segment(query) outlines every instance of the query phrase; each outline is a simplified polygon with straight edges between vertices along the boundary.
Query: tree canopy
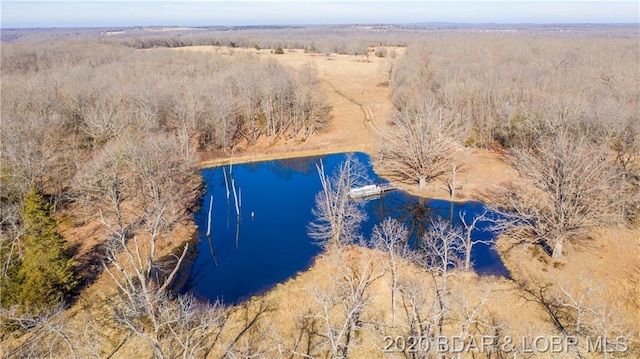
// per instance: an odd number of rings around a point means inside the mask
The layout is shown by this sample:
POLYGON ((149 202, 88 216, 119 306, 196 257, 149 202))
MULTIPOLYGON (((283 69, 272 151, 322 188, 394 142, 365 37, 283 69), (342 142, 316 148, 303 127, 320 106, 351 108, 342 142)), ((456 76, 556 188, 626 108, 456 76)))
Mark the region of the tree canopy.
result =
POLYGON ((73 263, 66 246, 66 242, 56 229, 57 223, 50 213, 50 204, 46 202, 42 194, 33 187, 24 198, 24 207, 21 213, 23 218, 24 231, 23 242, 23 256, 14 277, 3 300, 4 304, 18 304, 26 308, 33 307, 42 307, 55 304, 75 287, 78 281, 73 269, 73 263))

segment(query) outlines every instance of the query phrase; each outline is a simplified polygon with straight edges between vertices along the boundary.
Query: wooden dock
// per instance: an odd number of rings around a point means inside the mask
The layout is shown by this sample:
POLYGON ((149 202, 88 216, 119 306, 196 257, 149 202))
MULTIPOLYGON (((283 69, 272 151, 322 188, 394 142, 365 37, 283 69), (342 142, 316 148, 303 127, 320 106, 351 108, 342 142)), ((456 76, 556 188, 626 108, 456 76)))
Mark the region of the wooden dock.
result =
POLYGON ((383 183, 376 185, 368 185, 360 187, 354 188, 349 189, 349 197, 353 199, 363 198, 367 197, 381 195, 379 194, 397 189, 396 185, 392 183, 383 183))

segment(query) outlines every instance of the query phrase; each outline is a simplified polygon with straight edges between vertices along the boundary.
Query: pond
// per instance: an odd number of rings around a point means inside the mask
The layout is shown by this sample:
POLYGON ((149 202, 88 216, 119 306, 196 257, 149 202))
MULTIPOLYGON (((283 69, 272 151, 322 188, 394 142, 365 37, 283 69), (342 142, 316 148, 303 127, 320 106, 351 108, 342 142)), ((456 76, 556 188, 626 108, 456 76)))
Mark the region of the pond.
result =
MULTIPOLYGON (((320 191, 321 187, 315 165, 322 159, 328 175, 345 158, 344 154, 270 161, 205 169, 201 172, 206 185, 206 190, 201 207, 194 217, 199 229, 197 255, 183 291, 212 301, 219 299, 228 304, 235 304, 253 295, 259 294, 309 268, 314 258, 322 249, 307 236, 307 225, 312 219, 311 211, 316 193, 320 191), (232 190, 231 177, 236 187, 235 197, 232 190), (236 202, 237 198, 240 215, 236 215, 236 202), (210 205, 212 214, 210 224, 208 214, 210 205)), ((400 191, 392 191, 370 200, 365 205, 369 219, 361 226, 364 237, 369 237, 375 224, 390 216, 404 221, 416 232, 434 216, 449 218, 452 212, 455 224, 459 211, 465 211, 468 217, 481 213, 485 207, 479 202, 452 203, 447 201, 422 199, 400 191)), ((479 274, 509 276, 507 271, 493 247, 477 243, 473 248, 472 259, 479 274)), ((371 179, 377 183, 378 178, 371 169, 368 156, 357 152, 354 156, 367 166, 371 179)), ((489 239, 494 235, 480 224, 472 237, 479 239, 489 239)))

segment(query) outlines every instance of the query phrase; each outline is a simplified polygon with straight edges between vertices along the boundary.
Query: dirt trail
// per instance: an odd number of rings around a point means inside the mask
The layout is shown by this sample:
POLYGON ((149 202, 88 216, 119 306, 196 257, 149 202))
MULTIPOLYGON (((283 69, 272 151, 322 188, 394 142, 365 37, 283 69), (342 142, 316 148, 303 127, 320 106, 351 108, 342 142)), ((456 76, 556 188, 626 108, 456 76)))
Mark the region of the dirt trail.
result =
POLYGON ((324 79, 324 82, 328 84, 334 91, 335 93, 349 101, 360 108, 364 116, 363 122, 367 129, 373 132, 374 135, 380 137, 382 133, 374 121, 375 118, 373 112, 370 107, 346 95, 335 87, 336 86, 329 81, 330 80, 324 79))

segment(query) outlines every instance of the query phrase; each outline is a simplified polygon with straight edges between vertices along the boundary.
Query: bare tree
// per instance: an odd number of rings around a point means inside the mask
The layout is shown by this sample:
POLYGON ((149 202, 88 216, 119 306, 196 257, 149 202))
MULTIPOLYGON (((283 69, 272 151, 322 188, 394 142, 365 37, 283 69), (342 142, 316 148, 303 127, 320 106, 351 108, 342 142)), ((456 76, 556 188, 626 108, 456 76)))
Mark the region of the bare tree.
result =
POLYGON ((363 322, 362 317, 371 299, 370 288, 375 281, 382 277, 384 273, 376 262, 374 256, 361 249, 353 248, 354 254, 350 255, 347 251, 333 252, 336 270, 333 275, 334 281, 331 287, 323 290, 314 287, 313 294, 320 310, 312 315, 313 319, 317 317, 323 327, 320 331, 325 340, 324 345, 328 346, 331 358, 347 358, 350 346, 354 345, 357 331, 362 330, 363 322))
POLYGON ((239 111, 242 117, 242 125, 239 129, 240 136, 244 137, 249 145, 254 144, 263 132, 263 127, 260 123, 265 121, 261 118, 259 84, 261 81, 256 72, 247 73, 238 67, 237 71, 242 71, 244 76, 237 76, 236 79, 239 103, 239 111))
POLYGON ((490 290, 484 290, 481 297, 477 302, 468 298, 463 296, 457 299, 461 305, 461 309, 455 314, 459 314, 459 335, 464 338, 468 338, 473 332, 475 328, 485 325, 483 318, 483 307, 489 298, 490 290))
POLYGON ((464 264, 463 267, 466 271, 472 269, 471 256, 472 250, 474 245, 479 243, 489 245, 494 241, 490 240, 473 239, 472 235, 474 230, 477 230, 478 223, 489 220, 487 219, 488 210, 484 210, 480 215, 475 216, 468 222, 465 211, 460 211, 459 216, 463 227, 462 230, 462 235, 460 239, 461 247, 463 251, 464 264))
POLYGON ((611 353, 624 351, 626 355, 633 355, 639 353, 639 348, 633 340, 637 330, 627 325, 622 314, 610 303, 600 303, 602 297, 601 292, 606 289, 600 285, 596 285, 583 281, 576 287, 570 288, 569 284, 559 283, 540 283, 535 280, 526 279, 517 281, 518 286, 522 289, 525 298, 539 304, 548 316, 550 322, 561 335, 579 338, 578 340, 569 342, 571 349, 577 357, 582 357, 586 354, 595 350, 600 351, 606 358, 611 353), (620 342, 612 338, 621 338, 620 342), (594 350, 595 345, 602 345, 594 350))
POLYGON ((30 185, 34 185, 43 190, 46 183, 48 184, 54 170, 60 160, 60 150, 64 142, 56 137, 61 131, 62 121, 60 116, 55 115, 46 117, 31 113, 19 115, 9 112, 3 114, 0 138, 2 152, 0 157, 4 171, 3 176, 11 176, 19 178, 25 194, 30 185))
MULTIPOLYGON (((237 104, 236 104, 230 91, 220 91, 219 88, 216 92, 209 94, 210 100, 213 104, 213 131, 212 135, 214 145, 226 150, 230 149, 236 144, 238 133, 238 124, 235 120, 236 108, 237 104)), ((221 83, 221 88, 224 88, 221 83)))
POLYGON ((194 93, 192 86, 185 86, 182 90, 180 94, 175 96, 169 121, 170 130, 175 133, 183 153, 188 156, 192 150, 191 139, 195 137, 196 133, 201 126, 205 128, 206 116, 205 102, 200 94, 194 93))
POLYGON ((444 185, 444 189, 449 193, 450 210, 449 217, 450 221, 454 221, 454 202, 456 198, 456 194, 458 190, 461 190, 468 181, 468 178, 461 181, 458 180, 458 171, 460 168, 459 164, 453 163, 451 171, 448 176, 441 178, 441 180, 445 186, 444 185))
POLYGON ((616 163, 618 163, 625 172, 632 172, 640 167, 640 124, 639 126, 636 120, 629 118, 626 123, 617 126, 611 140, 613 149, 615 153, 616 163))
MULTIPOLYGON (((176 223, 184 217, 190 198, 195 198, 195 169, 193 160, 183 156, 179 143, 170 136, 160 135, 142 139, 134 136, 106 146, 101 153, 80 172, 75 181, 78 199, 98 215, 98 219, 106 228, 104 269, 113 279, 118 289, 120 299, 112 302, 118 322, 151 342, 157 356, 166 357, 159 338, 167 325, 160 309, 169 304, 169 290, 189 249, 187 242, 174 257, 167 259, 158 249, 158 243, 166 239, 176 223), (150 320, 155 330, 151 335, 143 330, 145 320, 150 320)), ((188 307, 193 303, 183 300, 183 307, 188 307)))
POLYGON ((442 282, 442 292, 447 293, 447 279, 451 270, 460 266, 461 261, 460 256, 462 249, 461 238, 463 238, 462 234, 459 228, 454 227, 448 222, 439 218, 431 221, 431 227, 424 235, 422 239, 422 249, 424 253, 424 265, 431 271, 440 275, 442 282))
POLYGON ((331 108, 326 102, 324 95, 320 90, 320 83, 318 79, 317 68, 310 63, 308 63, 296 72, 295 83, 296 83, 295 96, 295 101, 292 110, 293 133, 297 133, 301 132, 304 139, 317 132, 324 130, 328 125, 331 118, 330 112, 331 108))
POLYGON ((154 356, 160 358, 196 358, 205 357, 210 350, 219 342, 220 335, 228 318, 229 313, 225 307, 218 303, 211 305, 197 302, 193 296, 189 295, 179 296, 173 301, 166 292, 155 292, 153 302, 149 303, 149 296, 137 291, 138 298, 133 303, 129 302, 124 306, 115 306, 115 318, 117 322, 145 341, 153 348, 154 356))
MULTIPOLYGON (((12 271, 16 269, 18 263, 22 255, 22 245, 20 240, 24 234, 20 212, 26 192, 19 178, 11 176, 7 176, 0 179, 1 184, 0 189, 0 291, 4 291, 9 280, 12 271)), ((0 165, 0 171, 5 171, 4 163, 0 165)))
POLYGON ((468 177, 461 181, 459 181, 458 176, 458 171, 460 170, 461 166, 455 163, 454 163, 450 172, 449 171, 450 176, 446 178, 441 179, 443 183, 445 188, 449 195, 449 201, 453 202, 456 198, 456 192, 464 187, 468 181, 468 177))
POLYGON ((444 293, 435 279, 430 285, 426 276, 414 276, 409 278, 405 277, 399 282, 399 287, 406 320, 399 327, 401 336, 410 337, 430 341, 413 346, 408 344, 405 348, 414 348, 403 351, 406 358, 428 358, 461 357, 455 346, 442 346, 435 338, 446 336, 452 338, 458 338, 466 343, 477 341, 479 336, 493 338, 493 347, 485 343, 483 356, 496 354, 500 359, 506 352, 500 353, 500 340, 504 335, 504 326, 491 316, 485 304, 490 300, 491 289, 485 288, 478 298, 463 295, 459 292, 444 293))
POLYGON ((612 137, 609 141, 615 154, 616 164, 621 172, 621 180, 618 187, 619 197, 627 199, 620 203, 620 211, 624 212, 628 220, 637 222, 640 217, 640 126, 636 120, 629 118, 626 122, 618 123, 614 128, 612 137))
MULTIPOLYGON (((449 305, 445 302, 448 298, 437 298, 435 294, 431 292, 429 286, 425 285, 425 281, 418 278, 407 278, 399 281, 398 286, 401 297, 402 308, 404 309, 406 327, 401 328, 407 337, 413 336, 419 338, 431 338, 437 335, 442 335, 444 319, 448 314, 449 305)), ((420 353, 407 353, 410 357, 417 358, 421 358, 420 353)), ((437 294, 437 288, 434 289, 437 294)))
POLYGON ((186 245, 178 258, 177 266, 165 270, 157 252, 157 243, 165 238, 176 223, 186 215, 186 209, 196 187, 194 162, 182 156, 178 143, 169 136, 155 136, 141 140, 135 137, 124 140, 107 147, 79 173, 75 180, 78 199, 90 210, 98 215, 98 219, 109 232, 106 242, 106 260, 116 267, 104 266, 113 277, 124 294, 140 285, 146 293, 157 284, 160 291, 167 289, 188 249, 186 245))
POLYGON ((514 188, 506 188, 497 199, 501 206, 507 210, 519 235, 548 249, 553 258, 559 258, 563 256, 564 243, 568 240, 578 240, 591 229, 606 222, 611 219, 612 196, 609 183, 615 181, 616 173, 612 171, 606 153, 582 137, 572 138, 566 134, 562 133, 552 138, 543 139, 531 150, 514 150, 513 164, 525 180, 523 184, 514 188))
POLYGON ((169 353, 172 353, 171 357, 194 358, 199 358, 205 356, 208 351, 217 343, 228 317, 226 308, 220 303, 216 302, 212 304, 198 303, 196 299, 191 295, 182 295, 177 297, 174 301, 160 308, 160 315, 167 327, 170 333, 167 337, 170 347, 169 353))
POLYGON ((371 245, 375 248, 384 252, 387 258, 387 266, 391 275, 391 294, 392 316, 392 325, 396 325, 396 296, 398 281, 398 272, 402 264, 403 260, 410 260, 416 253, 409 248, 408 241, 409 233, 406 227, 395 219, 388 218, 374 227, 371 237, 371 245))
POLYGON ((398 61, 393 72, 393 78, 391 79, 392 101, 396 108, 400 109, 415 110, 421 107, 427 97, 437 99, 440 85, 434 75, 433 59, 430 53, 432 50, 430 46, 419 46, 423 44, 416 44, 406 49, 403 58, 398 61))
POLYGON ((393 59, 387 59, 380 61, 378 65, 377 72, 382 75, 387 85, 391 86, 391 82, 393 78, 396 65, 396 61, 393 59))
POLYGON ((394 115, 383 136, 380 156, 382 168, 394 175, 406 180, 416 181, 422 190, 428 182, 445 174, 451 167, 453 163, 453 154, 455 147, 452 136, 455 131, 454 122, 440 110, 432 106, 426 106, 419 111, 404 109, 394 115))
POLYGON ((637 331, 625 323, 624 316, 615 306, 601 301, 602 293, 607 289, 602 285, 595 285, 584 280, 579 285, 568 290, 569 284, 555 283, 550 294, 552 301, 559 311, 558 319, 567 334, 583 338, 594 339, 592 343, 583 343, 573 348, 579 353, 581 348, 585 354, 594 350, 588 346, 603 345, 598 350, 603 352, 603 357, 615 357, 615 353, 624 351, 626 355, 638 353, 637 343, 633 343, 633 338, 637 335, 637 331), (624 340, 618 343, 617 338, 624 340), (595 343, 597 337, 599 343, 595 343))
POLYGON ((16 356, 23 357, 53 357, 63 355, 74 358, 78 357, 77 352, 71 337, 71 330, 67 324, 67 320, 64 314, 65 304, 61 302, 47 309, 39 310, 34 309, 28 313, 23 312, 18 306, 13 306, 8 308, 0 307, 0 322, 3 330, 11 329, 13 332, 17 328, 28 333, 17 346, 3 348, 8 351, 4 353, 10 357, 16 356))
POLYGON ((107 96, 96 96, 92 103, 82 107, 81 113, 83 125, 81 130, 89 137, 91 141, 98 145, 103 145, 108 141, 116 137, 123 132, 131 119, 129 114, 125 111, 124 100, 120 94, 110 94, 107 96))
POLYGON ((350 198, 349 191, 353 188, 367 183, 366 169, 352 154, 348 154, 345 160, 340 164, 331 177, 327 177, 323 163, 316 165, 323 190, 316 195, 314 208, 311 210, 315 218, 308 226, 309 236, 325 247, 346 245, 355 241, 359 235, 358 230, 360 225, 366 218, 366 214, 362 208, 362 202, 350 198))

